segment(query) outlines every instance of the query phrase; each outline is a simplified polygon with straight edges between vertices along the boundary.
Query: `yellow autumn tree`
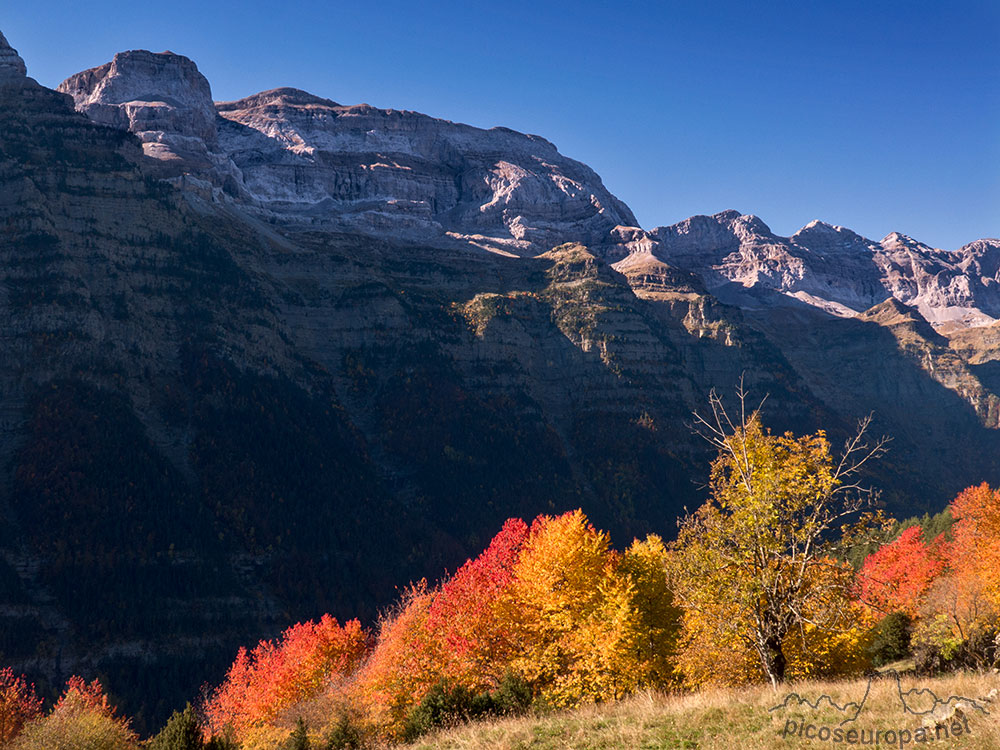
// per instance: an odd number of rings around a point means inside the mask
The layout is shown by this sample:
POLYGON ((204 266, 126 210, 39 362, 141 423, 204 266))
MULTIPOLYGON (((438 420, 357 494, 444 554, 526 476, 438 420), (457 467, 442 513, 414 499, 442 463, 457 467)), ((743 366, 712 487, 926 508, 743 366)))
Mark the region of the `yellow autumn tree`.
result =
POLYGON ((652 632, 645 632, 643 620, 651 621, 670 599, 656 600, 657 595, 667 596, 665 582, 655 581, 656 541, 639 542, 624 556, 611 551, 608 534, 595 530, 581 510, 554 517, 543 516, 537 519, 515 565, 513 578, 501 603, 500 615, 509 623, 513 639, 522 647, 510 664, 531 685, 536 694, 551 705, 566 706, 621 697, 666 671, 660 659, 649 656, 654 648, 668 650, 666 632, 670 622, 658 623, 652 632), (644 600, 650 609, 643 611, 644 600))
POLYGON ((864 438, 870 420, 864 420, 837 460, 823 431, 808 436, 774 435, 763 427, 758 409, 747 415, 743 389, 739 389, 740 415, 734 422, 715 393, 710 396, 711 416, 695 416, 704 436, 720 451, 711 468, 710 497, 698 511, 683 518, 669 558, 672 589, 683 613, 681 643, 696 650, 695 659, 680 658, 693 670, 686 675, 689 682, 704 682, 709 671, 724 676, 719 682, 753 678, 745 654, 754 653, 764 676, 776 685, 786 679, 789 665, 786 642, 796 629, 815 628, 818 637, 847 630, 855 624, 847 619, 854 593, 848 576, 828 574, 835 532, 868 504, 872 495, 856 480, 864 464, 884 452, 885 440, 869 442, 864 438))
POLYGON ((674 605, 666 574, 668 550, 658 535, 650 535, 644 540, 635 540, 631 546, 621 557, 617 572, 619 577, 630 582, 632 587, 632 607, 636 618, 640 636, 635 646, 640 672, 639 681, 642 686, 667 687, 677 680, 675 665, 680 615, 680 610, 674 605))

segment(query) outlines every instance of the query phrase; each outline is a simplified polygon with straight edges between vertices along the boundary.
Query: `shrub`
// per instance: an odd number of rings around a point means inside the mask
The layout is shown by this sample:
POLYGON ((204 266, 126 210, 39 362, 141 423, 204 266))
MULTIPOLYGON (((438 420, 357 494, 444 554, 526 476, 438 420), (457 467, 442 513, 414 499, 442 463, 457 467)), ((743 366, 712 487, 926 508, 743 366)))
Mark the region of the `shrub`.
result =
POLYGON ((362 750, 370 745, 367 734, 350 714, 344 711, 339 716, 328 733, 325 746, 326 750, 362 750))
POLYGON ((872 643, 870 647, 870 655, 874 666, 881 666, 910 656, 912 628, 912 619, 906 614, 902 612, 893 612, 882 619, 874 630, 872 643))
POLYGON ((284 745, 284 750, 310 750, 311 747, 307 732, 307 728, 304 720, 300 717, 297 721, 296 726, 288 740, 284 745))
POLYGON ((521 678, 508 671, 494 692, 475 692, 461 685, 453 684, 443 680, 436 683, 424 697, 422 701, 409 712, 404 730, 404 740, 411 741, 432 730, 490 716, 519 714, 525 712, 532 702, 530 686, 521 678))
POLYGON ((203 750, 205 744, 199 720, 192 707, 189 703, 183 711, 175 711, 164 727, 149 743, 149 750, 203 750))
POLYGON ((496 689, 492 694, 493 710, 496 714, 510 716, 523 714, 529 709, 532 703, 532 694, 529 686, 525 680, 509 670, 504 675, 496 689))

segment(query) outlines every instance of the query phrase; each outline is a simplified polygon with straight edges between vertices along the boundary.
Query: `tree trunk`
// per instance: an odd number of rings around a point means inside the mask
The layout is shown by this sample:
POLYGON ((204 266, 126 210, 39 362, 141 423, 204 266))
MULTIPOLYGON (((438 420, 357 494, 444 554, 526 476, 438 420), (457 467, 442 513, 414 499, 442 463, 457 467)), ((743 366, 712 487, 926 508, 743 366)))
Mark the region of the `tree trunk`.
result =
POLYGON ((760 654, 765 671, 773 686, 776 689, 778 685, 784 682, 786 667, 786 660, 783 652, 781 639, 775 636, 770 636, 764 643, 760 654))

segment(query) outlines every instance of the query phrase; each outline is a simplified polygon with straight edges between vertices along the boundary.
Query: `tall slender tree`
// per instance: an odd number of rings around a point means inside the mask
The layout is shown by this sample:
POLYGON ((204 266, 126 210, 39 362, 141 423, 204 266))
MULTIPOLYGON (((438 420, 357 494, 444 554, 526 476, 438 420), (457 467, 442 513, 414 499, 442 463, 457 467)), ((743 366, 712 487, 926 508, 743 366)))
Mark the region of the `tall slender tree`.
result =
MULTIPOLYGON (((884 452, 887 438, 871 441, 866 436, 872 418, 862 420, 854 437, 848 440, 839 458, 834 458, 824 431, 801 437, 771 434, 761 423, 760 407, 748 414, 746 393, 741 384, 738 390, 739 412, 735 419, 727 412, 718 393, 711 392, 709 416, 695 415, 697 429, 719 452, 711 467, 710 496, 701 508, 681 519, 669 566, 676 602, 684 609, 685 629, 711 634, 720 644, 741 642, 754 651, 767 678, 776 686, 786 678, 785 640, 795 628, 811 627, 831 632, 851 625, 841 621, 852 596, 853 581, 846 568, 834 563, 835 532, 865 511, 874 494, 860 483, 861 468, 884 452)), ((728 668, 722 659, 718 669, 728 668)))

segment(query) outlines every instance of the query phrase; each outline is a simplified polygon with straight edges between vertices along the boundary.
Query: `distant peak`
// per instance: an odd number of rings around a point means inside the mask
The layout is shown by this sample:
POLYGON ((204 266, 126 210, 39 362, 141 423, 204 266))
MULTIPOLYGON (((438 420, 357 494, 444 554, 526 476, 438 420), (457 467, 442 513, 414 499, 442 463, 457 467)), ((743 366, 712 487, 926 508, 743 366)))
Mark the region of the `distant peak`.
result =
POLYGON ((713 216, 716 220, 720 220, 720 222, 729 224, 745 233, 767 236, 771 235, 772 233, 768 225, 755 215, 751 214, 740 214, 738 211, 730 209, 719 213, 713 216))
POLYGON ((2 33, 0 31, 0 84, 21 81, 25 79, 27 75, 26 67, 22 59, 15 50, 11 47, 2 33))
POLYGON ((870 242, 852 230, 839 225, 834 225, 818 220, 812 220, 788 238, 798 244, 803 244, 809 241, 817 241, 824 242, 834 241, 842 245, 849 245, 862 242, 870 242))
POLYGON ((226 111, 246 109, 277 104, 296 106, 316 106, 337 107, 342 106, 332 100, 317 96, 301 89, 289 87, 280 87, 255 94, 238 100, 225 102, 216 102, 215 106, 220 111, 226 111))
POLYGON ((930 246, 900 232, 892 232, 882 239, 880 243, 883 247, 889 248, 892 247, 902 247, 911 248, 917 250, 931 250, 930 246))
POLYGON ((195 62, 186 56, 167 50, 159 53, 143 49, 134 49, 116 53, 113 58, 113 62, 118 65, 150 63, 160 66, 172 65, 197 71, 197 66, 195 62))
POLYGON ((810 230, 828 232, 838 232, 844 228, 837 226, 815 219, 805 225, 799 232, 810 230))

